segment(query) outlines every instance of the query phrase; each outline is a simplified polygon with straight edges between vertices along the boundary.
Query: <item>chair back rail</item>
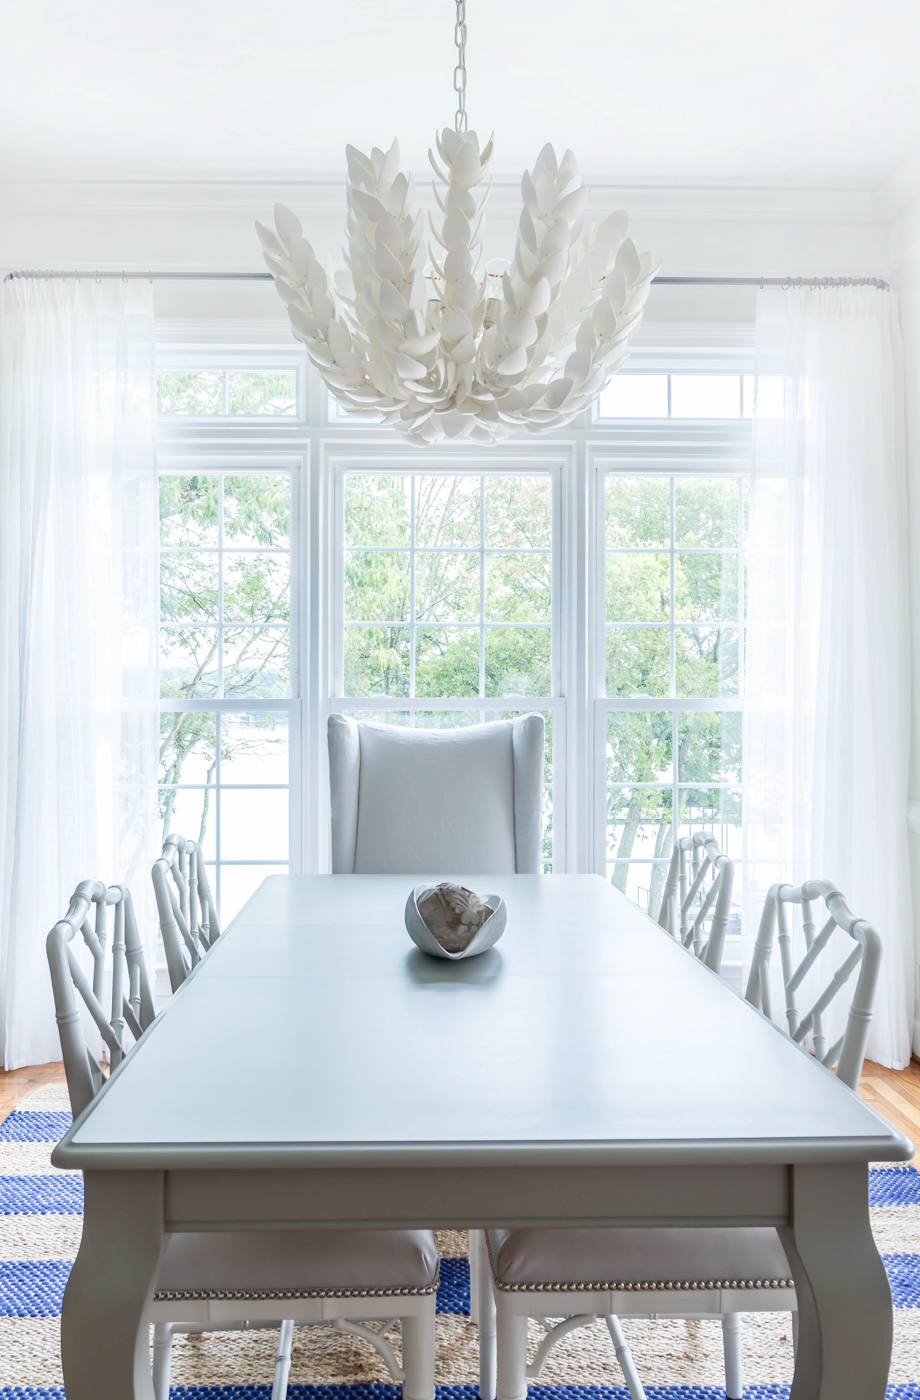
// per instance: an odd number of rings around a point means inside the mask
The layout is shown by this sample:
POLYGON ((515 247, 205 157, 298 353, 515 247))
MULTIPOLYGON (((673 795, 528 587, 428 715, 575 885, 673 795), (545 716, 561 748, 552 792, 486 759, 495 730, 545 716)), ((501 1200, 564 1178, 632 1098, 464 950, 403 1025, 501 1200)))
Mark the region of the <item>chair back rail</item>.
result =
POLYGON ((172 833, 167 839, 160 856, 154 864, 151 872, 171 988, 174 993, 221 934, 203 857, 198 844, 190 838, 172 833))
POLYGON ((810 1031, 816 1057, 828 1068, 836 1067, 838 1077, 855 1090, 862 1070, 882 952, 881 938, 871 925, 853 915, 835 884, 827 879, 811 879, 797 887, 787 884, 774 884, 768 892, 760 924, 745 997, 768 1017, 772 1017, 769 971, 774 941, 779 943, 788 1034, 801 1046, 810 1031), (855 944, 805 1013, 800 1013, 796 995, 808 974, 816 967, 837 928, 848 934, 855 944), (822 1016, 858 967, 859 971, 843 1035, 828 1049, 822 1016), (796 965, 787 909, 801 906, 804 953, 796 965), (818 934, 813 905, 823 899, 829 916, 818 934))
POLYGON ((678 838, 673 847, 658 920, 659 924, 715 972, 720 971, 731 908, 735 864, 722 853, 712 833, 700 830, 692 835, 678 838))
POLYGON ((112 1070, 126 1054, 126 1030, 137 1040, 154 1019, 155 1010, 130 892, 125 886, 106 887, 101 881, 85 880, 76 887, 66 914, 47 935, 46 946, 68 1089, 75 1118, 88 1104, 105 1082, 102 1070, 85 1041, 77 992, 106 1046, 112 1070), (104 1006, 108 934, 108 908, 113 908, 111 955, 111 986, 108 1007, 104 1006), (78 933, 92 956, 92 978, 88 977, 73 945, 78 933))

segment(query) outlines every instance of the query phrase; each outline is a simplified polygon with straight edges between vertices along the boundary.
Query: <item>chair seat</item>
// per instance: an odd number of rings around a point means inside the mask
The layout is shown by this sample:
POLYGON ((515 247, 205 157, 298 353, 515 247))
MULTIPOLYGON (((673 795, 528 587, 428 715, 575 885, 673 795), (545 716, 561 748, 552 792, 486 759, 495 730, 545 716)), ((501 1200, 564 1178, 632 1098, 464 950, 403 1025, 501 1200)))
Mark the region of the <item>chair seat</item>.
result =
POLYGON ((489 1254, 497 1288, 510 1291, 595 1291, 679 1287, 793 1287, 789 1265, 777 1233, 771 1226, 746 1228, 494 1229, 487 1232, 489 1254))
POLYGON ((196 1298, 342 1296, 434 1293, 438 1282, 438 1253, 433 1232, 425 1230, 401 1231, 293 1230, 197 1233, 178 1233, 170 1235, 157 1277, 155 1298, 161 1301, 196 1298))

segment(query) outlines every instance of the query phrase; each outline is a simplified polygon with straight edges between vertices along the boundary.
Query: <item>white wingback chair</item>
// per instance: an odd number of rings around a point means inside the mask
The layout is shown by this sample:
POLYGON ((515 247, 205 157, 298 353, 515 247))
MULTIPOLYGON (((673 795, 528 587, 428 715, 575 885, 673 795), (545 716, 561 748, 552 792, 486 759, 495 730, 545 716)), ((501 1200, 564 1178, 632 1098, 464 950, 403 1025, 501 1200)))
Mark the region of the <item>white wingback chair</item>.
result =
POLYGON ((540 873, 544 721, 538 714, 454 729, 417 729, 363 722, 335 713, 328 717, 328 736, 332 821, 332 873, 477 874, 540 873))

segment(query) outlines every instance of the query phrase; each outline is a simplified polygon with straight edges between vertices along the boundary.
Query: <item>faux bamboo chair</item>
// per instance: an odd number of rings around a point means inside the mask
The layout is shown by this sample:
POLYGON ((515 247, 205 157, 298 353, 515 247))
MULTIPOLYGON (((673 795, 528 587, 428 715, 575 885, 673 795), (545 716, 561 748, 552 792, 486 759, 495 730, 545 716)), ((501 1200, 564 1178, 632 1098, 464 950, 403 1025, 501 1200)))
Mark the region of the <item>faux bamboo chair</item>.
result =
POLYGON ((168 837, 151 872, 171 988, 174 993, 220 935, 217 914, 209 885, 205 863, 198 845, 193 839, 174 834, 168 837))
POLYGON ((675 842, 666 880, 658 922, 716 973, 720 973, 725 939, 730 915, 735 865, 720 849, 713 835, 706 831, 697 831, 690 837, 681 837, 675 842))
MULTIPOLYGON (((276 1327, 280 1333, 271 1400, 285 1400, 294 1325, 324 1324, 365 1338, 380 1353, 395 1383, 402 1384, 405 1400, 434 1400, 435 1295, 438 1281, 438 1253, 432 1231, 294 1231, 178 1233, 168 1237, 157 1277, 149 1318, 153 1325, 153 1384, 155 1400, 168 1400, 172 1339, 175 1334, 276 1327), (367 1323, 401 1321, 402 1366, 385 1338, 367 1323)), ((76 888, 66 915, 48 934, 47 951, 68 1088, 75 1119, 107 1082, 83 1035, 77 991, 106 1046, 112 1071, 119 1066, 133 1043, 154 1025, 155 1013, 129 891, 87 879, 76 888), (93 958, 92 980, 86 976, 74 946, 80 933, 93 958), (106 965, 107 909, 114 906, 110 975, 106 965), (104 1004, 107 976, 112 976, 110 1009, 104 1004)))
MULTIPOLYGON (((553 1344, 568 1331, 604 1317, 633 1400, 645 1400, 645 1392, 620 1329, 619 1316, 721 1319, 728 1400, 739 1400, 743 1392, 741 1313, 755 1311, 792 1312, 794 1342, 797 1338, 797 1307, 791 1271, 777 1231, 772 1228, 693 1228, 679 1229, 490 1230, 480 1264, 481 1398, 491 1400, 496 1396, 495 1356, 497 1331, 497 1393, 500 1400, 524 1400, 528 1381, 537 1377, 553 1344), (532 1365, 526 1361, 527 1323, 531 1316, 542 1322, 546 1333, 532 1365), (547 1317, 563 1319, 550 1327, 547 1317)), ((775 885, 768 892, 747 989, 747 1000, 770 1016, 769 968, 776 929, 779 933, 789 1035, 800 1045, 811 1035, 817 1058, 855 1092, 861 1072, 881 956, 880 936, 865 922, 854 917, 831 881, 814 879, 801 886, 775 885), (797 1010, 796 994, 828 945, 836 928, 852 938, 853 948, 803 1015, 797 1010), (826 1049, 822 1016, 859 966, 844 1036, 826 1049), (802 907, 804 956, 795 962, 786 911, 788 905, 802 907), (815 934, 814 904, 823 899, 828 917, 820 933, 815 934)))

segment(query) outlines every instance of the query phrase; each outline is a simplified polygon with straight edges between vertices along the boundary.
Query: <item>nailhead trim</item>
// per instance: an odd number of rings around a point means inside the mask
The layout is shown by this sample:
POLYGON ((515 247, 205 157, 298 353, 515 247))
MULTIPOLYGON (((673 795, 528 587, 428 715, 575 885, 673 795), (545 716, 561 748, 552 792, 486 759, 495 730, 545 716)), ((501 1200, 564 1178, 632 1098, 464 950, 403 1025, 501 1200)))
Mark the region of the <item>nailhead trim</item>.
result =
POLYGON ((412 1296, 430 1296, 437 1292, 437 1284, 425 1287, 405 1287, 385 1289, 301 1290, 244 1290, 236 1291, 214 1290, 172 1290, 155 1292, 153 1301, 236 1300, 263 1300, 321 1298, 325 1297, 342 1298, 362 1298, 412 1296))
POLYGON ((704 1291, 716 1289, 754 1289, 795 1288, 793 1279, 757 1280, 713 1280, 638 1282, 542 1283, 505 1283, 495 1279, 496 1285, 501 1291, 516 1292, 564 1293, 569 1292, 635 1292, 704 1291))

